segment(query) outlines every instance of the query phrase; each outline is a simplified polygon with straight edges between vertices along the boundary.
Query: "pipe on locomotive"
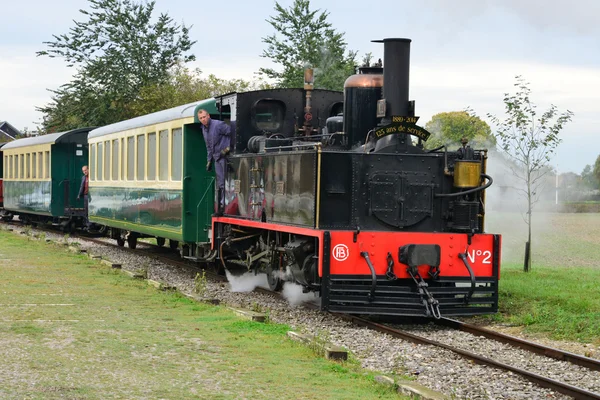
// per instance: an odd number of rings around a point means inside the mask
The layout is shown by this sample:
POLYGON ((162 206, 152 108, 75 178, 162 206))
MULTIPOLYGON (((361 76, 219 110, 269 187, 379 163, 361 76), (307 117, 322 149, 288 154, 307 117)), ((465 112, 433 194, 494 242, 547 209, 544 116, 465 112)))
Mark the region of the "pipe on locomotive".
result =
POLYGON ((401 38, 388 38, 381 40, 375 40, 372 42, 384 44, 383 96, 386 102, 386 115, 383 122, 389 123, 389 116, 411 116, 412 111, 409 100, 410 49, 411 39, 401 38))
MULTIPOLYGON (((366 144, 369 138, 369 132, 378 126, 390 124, 390 116, 413 116, 414 108, 409 100, 409 87, 410 39, 396 38, 385 39, 372 41, 378 43, 384 43, 384 68, 381 68, 381 62, 376 66, 366 66, 359 69, 359 73, 348 78, 344 85, 344 95, 343 130, 349 148, 354 148, 359 145, 366 144), (378 114, 378 103, 383 98, 386 103, 386 112, 383 120, 378 114)), ((333 125, 329 132, 337 132, 333 125)))

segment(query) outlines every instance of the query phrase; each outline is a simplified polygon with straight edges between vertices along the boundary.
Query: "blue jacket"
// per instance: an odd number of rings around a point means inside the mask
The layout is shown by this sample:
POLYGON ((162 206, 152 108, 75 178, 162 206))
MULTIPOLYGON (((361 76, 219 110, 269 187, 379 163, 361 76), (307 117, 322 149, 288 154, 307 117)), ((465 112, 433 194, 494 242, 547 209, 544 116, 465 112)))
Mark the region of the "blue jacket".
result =
POLYGON ((207 149, 207 161, 213 160, 217 161, 222 158, 221 151, 230 146, 230 127, 223 121, 211 119, 207 127, 202 125, 203 134, 207 149))

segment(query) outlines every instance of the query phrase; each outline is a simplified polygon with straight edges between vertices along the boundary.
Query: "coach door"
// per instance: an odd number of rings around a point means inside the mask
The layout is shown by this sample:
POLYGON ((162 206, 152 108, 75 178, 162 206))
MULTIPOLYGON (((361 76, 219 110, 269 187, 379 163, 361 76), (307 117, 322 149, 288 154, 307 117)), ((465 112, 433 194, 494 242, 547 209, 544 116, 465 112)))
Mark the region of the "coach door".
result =
POLYGON ((209 231, 214 210, 215 183, 214 172, 206 172, 207 152, 200 123, 184 124, 183 153, 183 210, 182 225, 184 242, 204 243, 209 241, 209 231))

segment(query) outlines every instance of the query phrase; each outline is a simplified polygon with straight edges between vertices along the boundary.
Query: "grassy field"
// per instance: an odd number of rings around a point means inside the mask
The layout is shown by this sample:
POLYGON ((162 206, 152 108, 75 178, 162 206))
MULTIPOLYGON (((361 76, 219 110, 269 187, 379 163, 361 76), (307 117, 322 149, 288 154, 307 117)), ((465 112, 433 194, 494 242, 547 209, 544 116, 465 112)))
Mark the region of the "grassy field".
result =
POLYGON ((527 227, 519 213, 490 213, 485 227, 488 232, 499 233, 503 235, 501 278, 500 285, 500 305, 501 313, 493 317, 496 321, 509 324, 523 325, 526 332, 533 333, 542 333, 553 339, 566 340, 576 340, 600 345, 600 250, 600 214, 533 213, 532 270, 528 273, 523 272, 524 245, 527 235, 527 227))
POLYGON ((373 375, 360 369, 356 362, 336 363, 317 357, 306 347, 286 338, 287 325, 263 324, 241 320, 226 308, 196 303, 175 293, 159 292, 142 281, 128 278, 83 256, 70 254, 62 248, 0 230, 0 397, 4 399, 192 399, 399 399, 397 392, 374 382, 373 375))

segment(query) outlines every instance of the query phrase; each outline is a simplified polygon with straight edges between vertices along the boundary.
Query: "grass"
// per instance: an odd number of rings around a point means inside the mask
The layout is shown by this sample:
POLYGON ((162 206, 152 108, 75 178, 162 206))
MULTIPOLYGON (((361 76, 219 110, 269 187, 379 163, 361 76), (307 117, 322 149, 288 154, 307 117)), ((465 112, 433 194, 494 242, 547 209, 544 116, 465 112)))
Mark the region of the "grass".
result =
POLYGON ((63 398, 92 399, 116 398, 209 399, 357 399, 399 399, 396 392, 375 382, 373 374, 364 372, 355 361, 337 363, 315 356, 310 349, 287 339, 285 325, 259 323, 241 320, 227 308, 194 302, 176 293, 157 291, 143 281, 130 279, 84 256, 70 254, 61 247, 0 231, 0 321, 0 398, 56 399, 63 398))
POLYGON ((540 267, 534 269, 528 273, 522 272, 522 265, 504 264, 500 286, 500 314, 494 317, 497 321, 524 326, 528 332, 537 333, 545 333, 553 339, 566 340, 575 340, 600 344, 600 299, 598 292, 597 285, 600 279, 600 270, 588 268, 579 268, 576 273, 562 268, 540 267))
POLYGON ((600 214, 554 214, 534 213, 532 268, 528 273, 523 272, 523 258, 527 229, 519 214, 497 213, 488 220, 487 232, 501 232, 503 237, 500 291, 500 314, 491 317, 498 322, 523 326, 526 332, 543 334, 553 339, 570 340, 600 344, 600 298, 597 286, 600 281, 600 214))

